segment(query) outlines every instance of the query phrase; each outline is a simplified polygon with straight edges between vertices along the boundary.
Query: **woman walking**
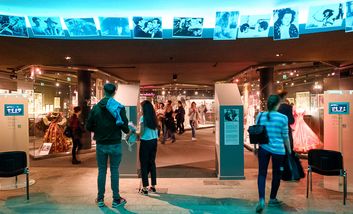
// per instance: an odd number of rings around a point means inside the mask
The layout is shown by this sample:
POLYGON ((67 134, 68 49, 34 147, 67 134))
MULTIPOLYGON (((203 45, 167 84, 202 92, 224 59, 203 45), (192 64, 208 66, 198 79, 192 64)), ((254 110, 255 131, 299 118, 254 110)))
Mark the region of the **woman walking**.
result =
POLYGON ((177 130, 179 134, 183 134, 184 132, 184 126, 185 114, 185 110, 181 101, 178 101, 178 109, 175 110, 176 115, 175 117, 177 121, 177 130))
POLYGON ((188 113, 190 124, 190 125, 192 132, 192 140, 195 141, 196 139, 196 128, 199 118, 200 118, 198 110, 196 106, 196 103, 194 102, 192 102, 191 107, 189 109, 189 113, 188 113))
POLYGON ((156 114, 153 106, 150 101, 145 101, 141 103, 142 111, 142 115, 140 119, 140 129, 141 141, 139 153, 141 172, 143 187, 140 191, 143 195, 148 195, 148 190, 153 191, 151 192, 156 192, 155 186, 157 185, 156 179, 156 166, 155 161, 157 149, 158 129, 158 124, 156 114), (151 187, 148 189, 149 184, 148 177, 149 173, 151 177, 151 187))
POLYGON ((272 95, 268 98, 267 105, 268 112, 263 112, 258 115, 256 120, 258 124, 265 125, 269 139, 269 144, 261 144, 258 153, 258 162, 259 166, 258 179, 258 184, 259 202, 256 208, 256 212, 262 212, 265 206, 265 192, 267 171, 269 163, 270 157, 272 160, 272 182, 270 198, 268 205, 273 206, 280 205, 281 201, 276 198, 279 187, 280 186, 281 174, 283 170, 283 164, 285 155, 287 151, 290 156, 291 152, 290 143, 288 132, 288 118, 284 115, 278 112, 277 111, 279 107, 281 100, 278 95, 272 95))

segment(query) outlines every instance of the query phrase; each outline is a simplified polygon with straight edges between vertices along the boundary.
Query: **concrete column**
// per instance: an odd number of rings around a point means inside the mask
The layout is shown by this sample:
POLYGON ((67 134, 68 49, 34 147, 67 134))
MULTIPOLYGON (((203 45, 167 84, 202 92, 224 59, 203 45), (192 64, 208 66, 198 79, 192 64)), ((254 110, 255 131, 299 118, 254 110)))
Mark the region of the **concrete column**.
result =
MULTIPOLYGON (((91 88, 91 72, 89 71, 78 71, 77 74, 78 95, 78 103, 79 105, 82 109, 81 118, 84 123, 86 123, 87 118, 90 111, 91 88)), ((81 144, 82 142, 82 149, 90 149, 91 147, 91 139, 90 132, 85 132, 82 137, 81 144)))
POLYGON ((274 88, 274 68, 272 67, 265 67, 267 68, 262 68, 258 70, 260 75, 260 92, 261 106, 261 110, 265 110, 266 109, 266 105, 267 99, 273 92, 274 88))

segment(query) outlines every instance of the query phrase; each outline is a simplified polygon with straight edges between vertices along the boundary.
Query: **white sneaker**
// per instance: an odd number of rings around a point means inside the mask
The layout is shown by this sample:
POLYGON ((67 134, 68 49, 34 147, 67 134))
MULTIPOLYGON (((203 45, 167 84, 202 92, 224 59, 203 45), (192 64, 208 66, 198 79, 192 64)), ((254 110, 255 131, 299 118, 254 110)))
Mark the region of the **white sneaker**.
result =
POLYGON ((192 136, 192 141, 196 141, 197 139, 193 137, 192 136))

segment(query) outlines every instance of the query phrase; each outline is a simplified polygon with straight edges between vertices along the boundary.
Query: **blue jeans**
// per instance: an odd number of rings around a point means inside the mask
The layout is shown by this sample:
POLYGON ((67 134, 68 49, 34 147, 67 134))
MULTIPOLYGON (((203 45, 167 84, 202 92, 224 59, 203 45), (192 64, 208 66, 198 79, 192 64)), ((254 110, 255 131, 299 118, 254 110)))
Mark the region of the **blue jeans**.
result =
POLYGON ((258 187, 259 199, 265 199, 265 191, 266 183, 267 171, 269 163, 270 157, 272 160, 272 179, 271 190, 270 199, 275 199, 280 185, 281 176, 283 169, 284 155, 281 155, 273 154, 264 149, 263 150, 260 146, 258 153, 258 163, 259 167, 258 178, 258 187))
POLYGON ((196 136, 196 121, 190 120, 190 124, 192 133, 192 137, 195 138, 196 136))
POLYGON ((121 144, 117 144, 107 145, 97 144, 96 149, 96 157, 98 168, 98 177, 97 181, 98 187, 98 194, 97 198, 100 199, 104 199, 106 179, 107 167, 108 158, 109 158, 111 177, 111 187, 113 194, 113 199, 117 200, 120 198, 119 189, 119 167, 122 157, 122 151, 121 144))

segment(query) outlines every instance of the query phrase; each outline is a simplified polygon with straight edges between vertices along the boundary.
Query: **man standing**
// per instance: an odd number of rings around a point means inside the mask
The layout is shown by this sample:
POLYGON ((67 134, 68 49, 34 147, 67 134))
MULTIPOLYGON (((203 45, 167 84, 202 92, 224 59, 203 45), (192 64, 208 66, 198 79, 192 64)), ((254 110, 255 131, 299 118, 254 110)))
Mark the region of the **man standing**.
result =
POLYGON ((125 133, 129 133, 128 120, 126 116, 125 108, 123 107, 118 110, 120 117, 114 117, 113 114, 108 111, 107 106, 110 101, 116 102, 113 98, 116 91, 116 85, 107 82, 104 87, 105 96, 98 104, 94 106, 89 115, 86 127, 87 130, 94 133, 94 138, 96 141, 96 156, 98 168, 98 195, 96 201, 98 206, 101 207, 105 206, 104 202, 104 198, 106 178, 108 157, 109 158, 111 175, 111 188, 113 192, 113 200, 112 207, 115 208, 126 203, 126 200, 119 195, 119 167, 122 156, 121 140, 122 134, 121 130, 125 133), (116 121, 121 119, 120 124, 116 121))

